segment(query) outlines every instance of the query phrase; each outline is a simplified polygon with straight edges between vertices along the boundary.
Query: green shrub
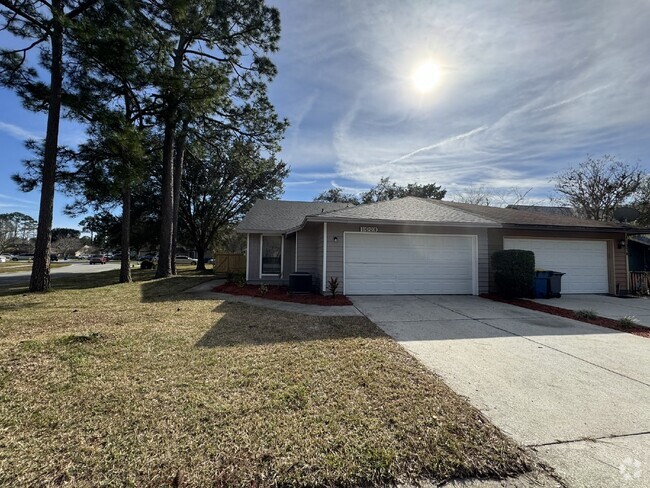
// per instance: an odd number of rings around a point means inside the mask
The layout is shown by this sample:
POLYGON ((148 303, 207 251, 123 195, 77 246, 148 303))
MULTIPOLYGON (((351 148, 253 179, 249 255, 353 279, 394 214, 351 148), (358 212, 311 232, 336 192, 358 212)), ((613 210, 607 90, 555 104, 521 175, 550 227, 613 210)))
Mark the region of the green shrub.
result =
POLYGON ((638 326, 639 325, 639 321, 636 317, 632 316, 626 316, 619 319, 619 325, 624 328, 633 328, 638 326))
POLYGON ((578 310, 574 312, 575 317, 580 319, 584 319, 593 320, 598 318, 598 316, 594 311, 590 310, 578 310))
POLYGON ((261 283, 258 290, 259 294, 263 296, 267 294, 269 290, 267 285, 265 283, 261 283))
POLYGON ((533 251, 521 250, 505 250, 495 252, 492 256, 492 264, 497 292, 501 295, 508 298, 525 297, 530 297, 532 293, 535 269, 535 260, 533 251))
POLYGON ((339 284, 338 277, 331 277, 328 282, 328 286, 327 287, 329 291, 330 291, 333 298, 336 296, 337 290, 339 286, 339 284))
POLYGON ((237 287, 242 288, 247 284, 246 278, 244 274, 237 274, 235 278, 235 283, 237 287))

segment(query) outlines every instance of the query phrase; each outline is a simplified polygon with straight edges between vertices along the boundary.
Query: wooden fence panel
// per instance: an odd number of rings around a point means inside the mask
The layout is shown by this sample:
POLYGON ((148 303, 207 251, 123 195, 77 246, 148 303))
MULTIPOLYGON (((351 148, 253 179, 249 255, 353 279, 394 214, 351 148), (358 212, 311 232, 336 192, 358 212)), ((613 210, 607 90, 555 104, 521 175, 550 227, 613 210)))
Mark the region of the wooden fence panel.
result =
POLYGON ((236 274, 244 274, 246 271, 246 256, 243 254, 222 253, 214 255, 214 274, 225 277, 229 273, 236 274))
POLYGON ((630 272, 631 290, 633 293, 646 295, 650 293, 650 272, 630 272))

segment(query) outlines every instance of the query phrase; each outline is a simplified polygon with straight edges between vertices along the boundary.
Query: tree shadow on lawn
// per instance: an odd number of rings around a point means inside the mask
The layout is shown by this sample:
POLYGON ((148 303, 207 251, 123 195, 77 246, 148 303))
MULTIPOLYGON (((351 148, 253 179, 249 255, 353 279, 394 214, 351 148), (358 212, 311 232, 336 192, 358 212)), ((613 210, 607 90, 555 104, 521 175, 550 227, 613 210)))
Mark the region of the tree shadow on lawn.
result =
MULTIPOLYGON (((142 303, 155 303, 179 301, 192 300, 217 300, 216 296, 210 296, 203 293, 193 293, 188 291, 202 284, 215 281, 217 279, 211 271, 199 272, 192 270, 186 270, 173 277, 158 279, 154 279, 152 272, 150 279, 144 280, 140 286, 142 303)), ((214 288, 215 284, 208 285, 208 289, 214 288)))
POLYGON ((234 302, 222 302, 212 311, 221 316, 196 344, 197 347, 206 348, 229 347, 245 345, 249 346, 266 345, 281 343, 301 342, 331 340, 333 341, 350 338, 362 338, 367 339, 384 338, 388 336, 365 317, 340 317, 311 316, 260 307, 234 302))

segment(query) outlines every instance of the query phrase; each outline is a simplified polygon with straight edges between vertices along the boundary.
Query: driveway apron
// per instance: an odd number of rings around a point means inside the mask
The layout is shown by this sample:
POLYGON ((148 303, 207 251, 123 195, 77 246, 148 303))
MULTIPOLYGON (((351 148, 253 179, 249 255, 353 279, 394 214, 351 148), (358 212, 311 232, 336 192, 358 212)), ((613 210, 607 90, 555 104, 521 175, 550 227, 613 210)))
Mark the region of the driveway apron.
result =
POLYGON ((632 335, 472 296, 360 296, 352 298, 355 306, 461 395, 465 396, 496 425, 517 441, 535 450, 570 486, 581 487, 619 486, 650 487, 650 340, 632 335))

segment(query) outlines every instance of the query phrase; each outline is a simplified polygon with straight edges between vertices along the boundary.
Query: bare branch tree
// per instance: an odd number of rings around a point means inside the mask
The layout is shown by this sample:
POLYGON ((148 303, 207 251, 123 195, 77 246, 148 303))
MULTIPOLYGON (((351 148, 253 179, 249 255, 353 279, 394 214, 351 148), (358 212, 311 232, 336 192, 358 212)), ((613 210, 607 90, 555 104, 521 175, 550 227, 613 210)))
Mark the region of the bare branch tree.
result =
POLYGON ((578 165, 558 175, 551 180, 555 182, 555 190, 561 195, 555 200, 575 208, 581 216, 589 219, 609 221, 613 219, 613 213, 615 209, 630 200, 639 188, 645 175, 638 164, 632 165, 621 161, 609 155, 605 155, 597 159, 590 157, 578 165))

